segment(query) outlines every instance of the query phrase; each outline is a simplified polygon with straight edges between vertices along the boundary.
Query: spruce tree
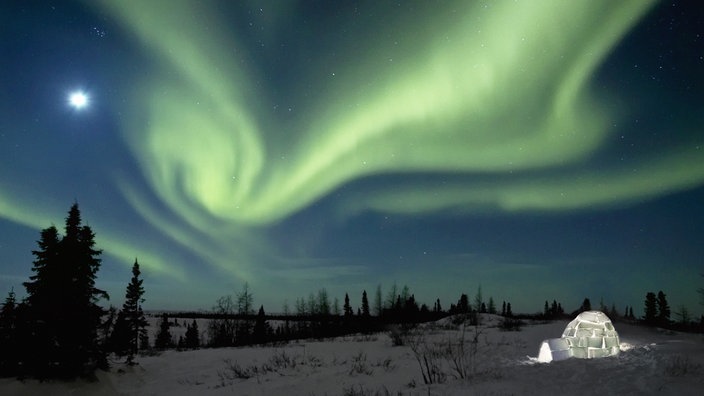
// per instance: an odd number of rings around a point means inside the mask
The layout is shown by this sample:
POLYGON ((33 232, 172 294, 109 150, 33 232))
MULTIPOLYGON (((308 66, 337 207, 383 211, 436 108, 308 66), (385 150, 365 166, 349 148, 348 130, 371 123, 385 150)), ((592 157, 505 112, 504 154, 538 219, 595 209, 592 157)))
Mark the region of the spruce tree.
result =
POLYGON ((580 308, 580 312, 583 312, 592 310, 591 303, 589 298, 585 298, 580 308))
POLYGON ((268 325, 266 321, 266 317, 264 309, 262 304, 258 312, 253 331, 253 335, 254 343, 258 344, 265 343, 269 332, 268 329, 268 325))
POLYGON ((156 337, 154 345, 156 349, 164 349, 169 348, 173 346, 173 342, 172 337, 170 330, 170 325, 167 314, 163 313, 161 318, 159 330, 156 337))
POLYGON ((74 377, 78 375, 90 375, 97 367, 107 367, 106 356, 100 341, 98 331, 101 326, 101 319, 105 311, 96 303, 102 298, 108 299, 107 293, 97 288, 95 282, 101 261, 99 257, 102 251, 95 249, 94 233, 90 227, 82 225, 78 204, 73 204, 66 219, 64 236, 60 239, 56 227, 52 226, 42 231, 38 250, 33 252, 36 258, 32 270, 34 274, 24 285, 27 290, 27 320, 30 333, 26 338, 27 346, 31 352, 24 357, 28 373, 39 377, 50 376, 74 377))
POLYGON ((659 290, 657 297, 657 309, 658 307, 657 321, 658 325, 664 327, 669 326, 670 320, 671 311, 665 295, 666 294, 659 290))
POLYGON ((194 318, 192 324, 188 325, 186 333, 185 344, 186 348, 196 349, 200 347, 200 337, 197 323, 194 318))
POLYGON ((16 375, 19 359, 18 338, 17 329, 18 324, 17 311, 18 310, 14 290, 11 289, 0 311, 0 352, 0 377, 16 375))
POLYGON ((480 286, 479 284, 477 293, 475 296, 475 303, 476 311, 478 312, 482 312, 481 306, 484 303, 481 285, 480 286))
POLYGON ((656 323, 657 317, 657 298, 654 292, 647 292, 645 302, 644 317, 644 321, 648 324, 652 325, 656 323))
POLYGON ((343 308, 343 313, 345 318, 349 318, 353 316, 353 311, 350 305, 349 297, 347 293, 346 292, 345 296, 343 308))
POLYGON ((40 231, 40 238, 37 242, 39 249, 32 252, 35 257, 32 270, 34 274, 29 277, 30 281, 23 283, 27 293, 25 319, 26 331, 22 340, 22 347, 27 351, 21 363, 27 374, 42 378, 50 375, 49 371, 53 364, 51 356, 57 356, 59 342, 56 330, 62 325, 60 315, 64 298, 61 289, 68 286, 61 273, 61 266, 59 252, 60 237, 56 227, 52 226, 40 231))
POLYGON ((119 356, 125 356, 129 354, 131 332, 125 312, 121 309, 117 314, 117 315, 110 338, 109 346, 109 350, 119 356))
POLYGON ((370 315, 370 309, 368 300, 366 290, 363 290, 362 299, 362 316, 365 317, 369 317, 370 315))
POLYGON ((146 334, 146 328, 148 324, 141 306, 144 301, 143 294, 144 296, 143 280, 139 278, 141 272, 136 258, 132 270, 132 277, 130 282, 127 287, 125 301, 121 313, 123 314, 126 325, 127 335, 127 343, 126 347, 127 357, 127 364, 134 364, 134 358, 138 351, 140 335, 146 334))
POLYGON ((471 310, 471 306, 469 305, 468 296, 465 294, 461 294, 461 296, 459 300, 458 301, 457 307, 458 313, 469 313, 471 310))

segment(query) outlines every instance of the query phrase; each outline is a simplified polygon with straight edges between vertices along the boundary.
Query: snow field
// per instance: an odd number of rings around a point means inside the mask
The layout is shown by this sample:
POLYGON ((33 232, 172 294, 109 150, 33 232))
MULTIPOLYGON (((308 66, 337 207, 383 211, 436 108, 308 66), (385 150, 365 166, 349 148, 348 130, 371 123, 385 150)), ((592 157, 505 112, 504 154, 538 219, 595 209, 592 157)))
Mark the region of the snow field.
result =
MULTIPOLYGON (((87 395, 94 394, 117 395, 338 395, 526 395, 658 394, 699 395, 704 387, 704 339, 703 335, 666 332, 618 322, 614 324, 621 337, 622 351, 618 356, 598 359, 573 359, 545 364, 535 362, 542 339, 560 336, 568 321, 557 321, 546 323, 527 323, 520 332, 505 332, 498 329, 498 317, 485 315, 480 327, 467 326, 463 332, 448 319, 422 325, 414 332, 406 334, 406 339, 417 351, 425 351, 427 359, 435 359, 443 380, 428 385, 424 383, 418 355, 410 345, 395 346, 387 333, 348 336, 324 340, 305 340, 278 345, 180 351, 170 350, 154 356, 142 356, 137 359, 139 365, 131 367, 116 362, 110 372, 98 372, 99 382, 43 383, 33 380, 22 382, 12 379, 0 379, 0 395, 87 395), (442 351, 462 338, 464 333, 465 345, 463 360, 468 375, 459 379, 452 360, 445 355, 433 355, 433 351, 442 351), (471 342, 478 333, 476 349, 471 353, 471 342)), ((202 333, 207 327, 206 320, 197 322, 202 333)), ((150 331, 151 340, 156 330, 154 325, 150 331)), ((188 321, 179 319, 183 329, 188 321)), ((175 327, 171 332, 178 338, 175 327)))

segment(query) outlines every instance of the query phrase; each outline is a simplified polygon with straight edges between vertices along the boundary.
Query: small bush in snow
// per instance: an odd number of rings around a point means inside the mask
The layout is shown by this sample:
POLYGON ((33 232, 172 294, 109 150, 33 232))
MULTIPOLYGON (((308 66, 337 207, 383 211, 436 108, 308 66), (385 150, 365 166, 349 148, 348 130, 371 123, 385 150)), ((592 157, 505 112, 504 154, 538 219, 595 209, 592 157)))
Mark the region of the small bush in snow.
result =
POLYGON ((297 356, 292 356, 287 354, 285 350, 275 351, 269 360, 269 365, 276 371, 283 369, 295 368, 297 364, 297 356))
POLYGON ((421 370, 422 376, 425 384, 444 383, 447 377, 441 366, 442 351, 437 345, 427 342, 424 334, 419 333, 407 338, 408 343, 421 370))
POLYGON ((351 375, 373 375, 373 369, 369 366, 367 362, 367 358, 366 354, 361 351, 357 355, 352 356, 351 363, 349 373, 351 375))
POLYGON ((522 327, 524 324, 521 320, 514 318, 508 317, 504 317, 504 319, 500 322, 499 327, 500 330, 505 331, 521 331, 522 327))
POLYGON ((392 346, 402 346, 406 345, 408 337, 412 334, 413 328, 411 325, 404 324, 400 325, 391 327, 388 334, 392 342, 392 346))
POLYGON ((220 372, 221 379, 223 378, 231 380, 236 379, 241 379, 245 380, 251 378, 256 374, 254 369, 251 367, 244 367, 240 366, 237 362, 229 359, 225 359, 226 371, 220 372))

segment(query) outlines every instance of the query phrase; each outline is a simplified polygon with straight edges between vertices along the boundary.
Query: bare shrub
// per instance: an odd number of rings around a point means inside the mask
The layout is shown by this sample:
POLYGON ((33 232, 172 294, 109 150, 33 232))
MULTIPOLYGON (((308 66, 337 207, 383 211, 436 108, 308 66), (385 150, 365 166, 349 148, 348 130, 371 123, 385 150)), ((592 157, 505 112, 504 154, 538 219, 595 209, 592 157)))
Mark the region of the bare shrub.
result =
POLYGON ((315 368, 321 367, 322 365, 322 361, 317 357, 312 355, 308 355, 304 363, 310 367, 315 368))
POLYGON ((388 334, 392 342, 392 346, 405 346, 407 341, 408 337, 412 335, 414 329, 411 325, 405 324, 393 326, 389 330, 388 334))
POLYGON ((353 356, 351 360, 350 368, 349 373, 351 375, 372 375, 374 370, 370 367, 367 362, 367 358, 366 354, 361 351, 358 354, 353 356))
POLYGON ((521 331, 524 324, 524 322, 519 319, 514 318, 510 317, 506 317, 499 323, 499 329, 503 331, 521 331))
POLYGON ((448 337, 445 341, 437 342, 429 342, 424 333, 418 332, 406 339, 421 370, 422 376, 425 384, 441 383, 446 381, 448 376, 462 380, 471 380, 481 375, 485 376, 498 377, 500 373, 482 368, 482 354, 488 345, 483 333, 483 328, 476 325, 470 327, 463 323, 457 337, 448 337))
POLYGON ((377 367, 382 367, 385 372, 389 372, 394 370, 396 367, 396 365, 394 365, 392 360, 391 357, 388 357, 383 360, 379 360, 375 365, 377 367))
POLYGON ((297 356, 292 356, 287 354, 285 350, 277 350, 269 359, 268 363, 274 370, 278 372, 279 370, 284 369, 295 368, 297 365, 297 356))
POLYGON ((231 383, 235 380, 246 380, 253 377, 255 373, 252 367, 243 367, 239 365, 239 363, 230 359, 224 359, 225 366, 225 370, 219 370, 218 375, 220 379, 223 386, 227 383, 231 383))
POLYGON ((466 326, 462 326, 461 332, 457 341, 455 342, 448 338, 447 342, 442 350, 443 356, 450 368, 451 375, 457 379, 468 379, 474 376, 477 371, 477 358, 479 346, 479 338, 483 331, 478 326, 474 326, 474 332, 468 336, 466 326))
POLYGON ((440 360, 442 356, 442 352, 440 348, 427 342, 423 333, 419 332, 412 336, 406 339, 408 345, 411 349, 418 364, 421 370, 422 376, 425 384, 444 383, 447 377, 441 367, 440 360))

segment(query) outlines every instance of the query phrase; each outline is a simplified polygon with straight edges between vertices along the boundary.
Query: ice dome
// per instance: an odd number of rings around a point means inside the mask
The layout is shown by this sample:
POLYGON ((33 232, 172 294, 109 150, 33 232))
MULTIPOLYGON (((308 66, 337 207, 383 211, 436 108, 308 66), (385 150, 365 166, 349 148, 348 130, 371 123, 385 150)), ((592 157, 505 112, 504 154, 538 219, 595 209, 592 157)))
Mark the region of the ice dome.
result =
POLYGON ((549 362, 555 360, 563 360, 571 357, 586 358, 604 357, 617 355, 620 351, 618 334, 608 316, 599 311, 587 311, 581 313, 566 326, 561 338, 551 339, 546 340, 541 344, 538 361, 543 362, 549 362))

